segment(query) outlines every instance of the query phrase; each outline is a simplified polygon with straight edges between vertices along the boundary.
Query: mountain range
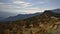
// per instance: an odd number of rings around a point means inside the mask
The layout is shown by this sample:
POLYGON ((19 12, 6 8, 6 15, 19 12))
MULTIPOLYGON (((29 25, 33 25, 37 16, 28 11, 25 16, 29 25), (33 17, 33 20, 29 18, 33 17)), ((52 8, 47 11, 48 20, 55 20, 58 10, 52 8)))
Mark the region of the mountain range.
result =
MULTIPOLYGON (((20 16, 21 18, 19 19, 19 20, 15 20, 16 21, 0 22, 0 34, 60 34, 60 13, 57 13, 51 10, 45 10, 43 13, 36 13, 32 15, 32 14, 27 15, 26 17, 29 16, 28 18, 24 18, 26 16, 24 15, 23 17, 21 17, 21 15, 20 14, 16 16, 14 16, 15 18, 17 17, 18 19, 20 16), (17 16, 19 16, 18 18, 17 16), (21 18, 23 18, 22 20, 21 18), (21 19, 21 20, 20 19, 21 19)), ((9 17, 9 18, 11 18, 9 17)), ((13 20, 13 18, 12 19, 13 20)))
MULTIPOLYGON (((10 16, 10 17, 4 18, 4 17, 8 16, 10 13, 6 13, 6 12, 0 12, 0 16, 2 16, 2 17, 0 17, 0 21, 16 21, 16 20, 26 19, 26 18, 29 18, 34 16, 39 15, 43 13, 35 13, 35 14, 19 14, 15 16, 10 16), (3 14, 5 14, 3 15, 3 14)), ((60 14, 60 9, 54 9, 54 10, 50 10, 50 11, 53 11, 51 12, 51 15, 52 13, 57 13, 60 14)), ((48 10, 45 11, 49 12, 48 10)), ((44 12, 43 12, 44 13, 44 12)), ((12 14, 11 15, 12 15, 12 14)))
POLYGON ((1 11, 0 12, 0 17, 4 18, 8 18, 10 16, 16 15, 15 14, 7 12, 1 11))
POLYGON ((16 16, 11 16, 3 20, 4 21, 14 21, 24 19, 32 17, 38 15, 42 14, 40 13, 37 13, 33 14, 19 14, 16 16))

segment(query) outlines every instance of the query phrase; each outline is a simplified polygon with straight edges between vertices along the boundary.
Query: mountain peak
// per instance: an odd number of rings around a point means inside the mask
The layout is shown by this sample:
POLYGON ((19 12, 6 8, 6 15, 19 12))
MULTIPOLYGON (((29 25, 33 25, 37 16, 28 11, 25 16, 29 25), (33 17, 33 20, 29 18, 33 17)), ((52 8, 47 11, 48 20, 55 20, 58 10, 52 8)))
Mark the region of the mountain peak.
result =
POLYGON ((49 15, 54 13, 50 10, 45 10, 43 14, 45 15, 49 15))
POLYGON ((49 10, 45 10, 44 13, 51 13, 53 11, 49 10))
POLYGON ((54 11, 52 12, 59 13, 60 15, 60 9, 56 9, 51 11, 54 11))
POLYGON ((60 14, 60 9, 56 9, 52 10, 45 10, 44 13, 56 13, 60 14))
POLYGON ((60 9, 54 9, 56 10, 60 10, 60 9))

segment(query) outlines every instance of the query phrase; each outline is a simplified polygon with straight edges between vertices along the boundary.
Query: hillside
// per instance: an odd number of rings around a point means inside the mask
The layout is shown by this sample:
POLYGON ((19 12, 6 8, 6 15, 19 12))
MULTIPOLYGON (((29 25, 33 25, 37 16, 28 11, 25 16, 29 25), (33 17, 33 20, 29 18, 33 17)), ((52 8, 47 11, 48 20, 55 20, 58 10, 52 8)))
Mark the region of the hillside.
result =
MULTIPOLYGON (((25 19, 15 21, 3 23, 0 23, 0 34, 52 34, 56 33, 57 30, 59 25, 60 25, 60 14, 52 12, 53 11, 47 10, 45 12, 40 15, 36 15, 36 16, 25 19)), ((59 30, 59 32, 60 32, 60 31, 59 30)))
MULTIPOLYGON (((5 21, 16 21, 16 20, 26 19, 31 17, 42 14, 43 12, 37 12, 37 13, 33 13, 33 14, 19 14, 15 16, 10 16, 11 15, 14 15, 10 13, 6 13, 6 12, 0 12, 0 17, 1 17, 0 20, 2 22, 4 21, 5 22, 5 21), (6 16, 9 16, 9 17, 6 17, 6 16), (5 17, 4 16, 5 16, 5 17), (3 18, 4 17, 4 18, 3 18), (1 19, 2 18, 2 19, 1 19)), ((60 18, 60 16, 58 16, 60 14, 60 9, 54 9, 54 10, 50 10, 51 12, 50 12, 52 15, 55 15, 56 17, 60 18), (52 12, 54 12, 52 13, 52 12), (56 13, 57 13, 57 14, 56 13)), ((46 11, 48 11, 47 9, 46 11)))
POLYGON ((10 21, 14 21, 24 19, 32 17, 38 15, 43 14, 41 13, 35 13, 33 14, 19 14, 15 16, 11 16, 3 19, 0 19, 1 22, 5 21, 4 22, 10 21))

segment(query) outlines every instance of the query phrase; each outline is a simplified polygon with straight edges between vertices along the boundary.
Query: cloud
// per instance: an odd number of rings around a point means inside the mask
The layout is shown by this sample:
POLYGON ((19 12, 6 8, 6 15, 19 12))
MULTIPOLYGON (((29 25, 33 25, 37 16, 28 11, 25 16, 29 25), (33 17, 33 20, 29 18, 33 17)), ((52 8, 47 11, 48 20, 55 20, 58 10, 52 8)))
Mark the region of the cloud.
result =
POLYGON ((11 13, 12 11, 12 13, 21 14, 23 13, 24 14, 28 13, 29 11, 28 10, 30 9, 27 9, 17 6, 13 4, 8 3, 10 4, 0 3, 0 11, 9 12, 11 13), (26 12, 27 10, 28 12, 26 12))
POLYGON ((42 2, 38 2, 41 4, 45 4, 45 2, 41 1, 42 2))
POLYGON ((5 3, 0 3, 0 4, 4 4, 5 3))
POLYGON ((13 1, 13 5, 14 4, 18 5, 22 7, 27 7, 32 6, 32 4, 24 1, 20 1, 16 0, 18 1, 13 1))
POLYGON ((27 14, 29 14, 39 12, 43 12, 43 9, 37 8, 32 8, 34 7, 30 8, 25 8, 26 15, 27 14))
POLYGON ((0 3, 0 11, 8 12, 17 13, 17 11, 21 11, 19 9, 21 8, 18 6, 14 6, 16 5, 10 4, 0 3))
MULTIPOLYGON (((18 14, 27 14, 39 12, 44 12, 42 11, 46 9, 44 8, 38 8, 34 7, 22 8, 13 4, 10 4, 0 3, 0 10, 8 12, 10 12, 18 14)), ((46 8, 48 9, 47 6, 46 8)), ((22 1, 21 3, 23 3, 22 1)))
POLYGON ((53 0, 51 0, 42 0, 45 2, 49 2, 53 0))
MULTIPOLYGON (((48 9, 46 10, 50 9, 54 8, 52 9, 56 8, 60 8, 60 5, 56 4, 53 2, 51 3, 52 0, 9 0, 12 2, 7 1, 9 2, 5 1, 8 3, 0 2, 0 10, 8 12, 16 13, 17 14, 21 13, 25 13, 29 14, 30 13, 43 12, 43 10, 44 10, 48 9)), ((4 1, 6 0, 2 0, 4 1)))
POLYGON ((43 0, 39 2, 41 4, 45 4, 50 2, 52 0, 43 0))
MULTIPOLYGON (((1 10, 14 13, 27 13, 27 14, 31 13, 42 12, 42 9, 33 7, 30 6, 33 6, 33 3, 27 2, 20 0, 12 0, 12 3, 6 3, 8 4, 2 3, 0 3, 0 10, 1 10), (28 6, 29 8, 27 8, 28 6), (31 7, 32 8, 30 8, 30 7, 31 7)), ((45 2, 40 2, 42 4, 45 2)), ((35 4, 35 3, 34 2, 34 4, 35 4)))

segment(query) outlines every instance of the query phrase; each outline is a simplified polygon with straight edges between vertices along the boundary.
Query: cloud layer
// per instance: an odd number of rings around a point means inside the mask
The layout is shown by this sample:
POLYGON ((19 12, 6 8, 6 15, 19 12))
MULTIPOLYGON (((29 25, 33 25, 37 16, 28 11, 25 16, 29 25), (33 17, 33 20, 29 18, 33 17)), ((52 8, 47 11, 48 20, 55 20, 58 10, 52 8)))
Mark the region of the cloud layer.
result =
POLYGON ((18 14, 23 14, 21 13, 26 14, 39 12, 43 12, 44 10, 53 9, 60 8, 60 0, 0 0, 0 11, 13 13, 18 14))

